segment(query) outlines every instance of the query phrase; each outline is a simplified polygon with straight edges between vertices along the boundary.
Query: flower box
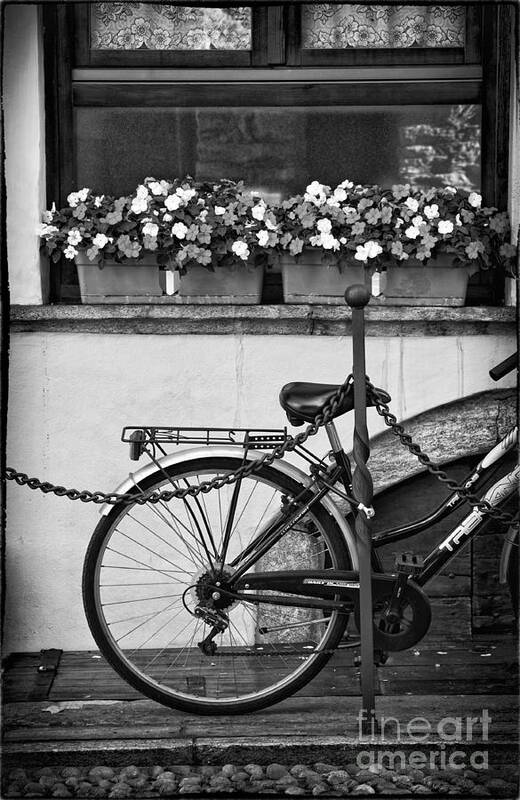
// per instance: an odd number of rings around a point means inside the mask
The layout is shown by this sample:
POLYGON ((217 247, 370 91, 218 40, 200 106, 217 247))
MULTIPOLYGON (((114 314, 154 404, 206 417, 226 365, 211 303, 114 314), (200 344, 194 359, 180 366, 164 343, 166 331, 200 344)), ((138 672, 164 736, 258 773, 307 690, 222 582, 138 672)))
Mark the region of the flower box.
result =
POLYGON ((391 266, 386 273, 386 285, 381 296, 375 299, 376 303, 405 306, 464 306, 469 278, 476 270, 476 266, 449 266, 450 256, 439 256, 428 265, 421 265, 417 262, 391 266))
POLYGON ((212 271, 200 266, 190 266, 184 275, 159 268, 155 254, 146 254, 141 260, 128 258, 121 263, 108 259, 101 261, 91 261, 83 250, 75 258, 78 274, 82 303, 128 303, 214 304, 260 304, 263 282, 263 267, 222 266, 212 271))
POLYGON ((83 250, 75 256, 82 302, 86 304, 105 303, 153 303, 161 300, 163 293, 160 278, 160 271, 156 257, 152 254, 147 254, 141 260, 135 259, 127 259, 122 263, 107 259, 103 261, 91 261, 83 250))
POLYGON ((315 250, 307 248, 297 257, 286 254, 281 254, 280 263, 282 275, 284 302, 290 304, 299 303, 322 304, 336 304, 345 303, 344 294, 347 287, 353 284, 365 282, 365 268, 361 265, 350 265, 340 270, 337 266, 324 264, 322 260, 322 252, 319 248, 315 250))
POLYGON ((261 300, 264 272, 263 267, 247 266, 219 266, 213 272, 201 266, 191 266, 185 274, 173 273, 173 281, 175 293, 174 298, 176 302, 183 303, 208 304, 258 304, 261 300))
MULTIPOLYGON (((471 274, 477 270, 475 266, 454 266, 452 256, 442 254, 426 266, 412 258, 404 265, 397 263, 389 267, 383 275, 383 293, 371 300, 371 305, 452 306, 464 305, 468 281, 471 274)), ((284 302, 289 303, 332 304, 343 304, 345 288, 356 283, 366 283, 369 278, 369 270, 354 264, 340 268, 321 263, 321 251, 306 250, 297 258, 284 254, 280 260, 283 280, 284 302)))
POLYGON ((269 264, 281 254, 286 302, 342 303, 345 287, 366 279, 375 271, 387 271, 386 293, 373 302, 421 305, 463 305, 468 272, 465 265, 478 269, 512 270, 516 249, 509 241, 510 225, 507 213, 483 207, 481 195, 448 187, 423 190, 406 185, 386 189, 343 181, 334 189, 313 181, 303 193, 273 205, 256 193, 247 192, 242 182, 222 180, 218 183, 199 182, 188 177, 169 181, 146 178, 131 195, 117 198, 96 194, 86 187, 69 195, 67 207, 45 211, 39 230, 43 247, 52 260, 73 259, 83 251, 91 262, 78 258, 83 302, 259 303, 263 270, 250 268, 255 257, 262 256, 269 264), (176 274, 155 266, 155 257, 184 274, 176 274), (447 254, 457 259, 452 267, 439 261, 447 254), (133 265, 128 274, 113 258, 133 265), (340 267, 326 266, 321 260, 338 260, 340 267), (104 259, 101 273, 94 265, 97 259, 104 259), (303 250, 294 267, 292 255, 303 250), (112 271, 116 280, 114 287, 109 283, 112 271))

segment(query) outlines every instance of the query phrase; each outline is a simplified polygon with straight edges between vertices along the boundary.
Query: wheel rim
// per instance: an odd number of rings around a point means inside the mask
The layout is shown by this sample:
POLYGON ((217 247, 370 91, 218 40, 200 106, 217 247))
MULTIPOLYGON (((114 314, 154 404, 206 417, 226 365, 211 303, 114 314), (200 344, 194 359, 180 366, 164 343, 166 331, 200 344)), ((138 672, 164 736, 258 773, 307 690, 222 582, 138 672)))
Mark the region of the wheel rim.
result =
MULTIPOLYGON (((96 559, 93 587, 96 616, 111 655, 140 683, 163 698, 196 701, 197 705, 239 704, 282 692, 316 665, 337 634, 338 616, 315 610, 238 602, 221 609, 229 621, 225 630, 210 640, 218 646, 215 653, 201 652, 200 646, 214 626, 192 616, 197 604, 203 605, 209 594, 202 589, 217 561, 233 495, 233 486, 183 501, 175 499, 167 505, 134 505, 122 511, 109 527, 96 559)), ((256 570, 341 568, 330 532, 314 515, 308 515, 256 564, 256 570)), ((242 482, 231 528, 232 533, 226 559, 228 566, 277 512, 288 493, 270 478, 254 475, 242 482)), ((205 481, 224 473, 210 466, 175 474, 173 485, 180 487, 205 481)), ((166 478, 153 488, 172 488, 172 481, 166 478)), ((234 461, 227 472, 237 467, 234 461)))

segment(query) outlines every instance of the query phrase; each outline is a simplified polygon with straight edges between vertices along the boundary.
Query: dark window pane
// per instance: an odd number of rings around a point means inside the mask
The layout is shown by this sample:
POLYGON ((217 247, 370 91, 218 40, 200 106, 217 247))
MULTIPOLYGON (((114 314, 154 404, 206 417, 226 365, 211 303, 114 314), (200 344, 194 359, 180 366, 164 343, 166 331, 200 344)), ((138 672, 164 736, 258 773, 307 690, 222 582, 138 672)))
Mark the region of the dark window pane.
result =
POLYGON ((322 4, 303 5, 302 16, 302 33, 303 47, 309 49, 366 48, 401 48, 424 47, 442 48, 465 47, 465 8, 461 6, 388 6, 376 4, 368 6, 349 4, 340 5, 322 4))
POLYGON ((300 191, 313 179, 332 185, 346 178, 359 182, 387 184, 409 182, 418 186, 450 184, 471 190, 480 189, 480 106, 429 106, 390 107, 248 108, 98 108, 80 107, 75 110, 75 149, 78 186, 87 186, 99 192, 120 194, 132 191, 144 177, 168 178, 190 174, 197 179, 244 179, 248 186, 283 195, 300 191))
POLYGON ((91 7, 91 49, 126 50, 247 50, 251 49, 251 8, 202 8, 155 4, 118 2, 120 3, 94 3, 91 7))

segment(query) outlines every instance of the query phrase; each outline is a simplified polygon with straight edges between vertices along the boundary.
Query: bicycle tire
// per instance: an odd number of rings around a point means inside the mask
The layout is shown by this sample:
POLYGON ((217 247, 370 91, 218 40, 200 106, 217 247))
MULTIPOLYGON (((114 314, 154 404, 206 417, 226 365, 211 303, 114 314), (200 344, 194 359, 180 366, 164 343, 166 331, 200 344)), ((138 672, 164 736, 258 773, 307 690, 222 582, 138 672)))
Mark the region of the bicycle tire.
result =
MULTIPOLYGON (((288 610, 260 604, 257 618, 243 601, 228 604, 229 628, 213 640, 219 645, 215 656, 202 653, 197 638, 209 628, 189 614, 203 593, 211 551, 209 528, 210 517, 215 546, 225 527, 224 500, 227 513, 234 486, 227 486, 208 494, 160 505, 118 504, 100 520, 89 543, 83 570, 83 600, 89 626, 102 654, 121 677, 142 694, 169 707, 199 714, 236 714, 255 711, 285 699, 309 682, 323 667, 341 639, 349 619, 344 615, 294 607, 288 610), (147 603, 162 599, 167 605, 149 618, 147 603), (153 574, 154 581, 143 583, 138 579, 144 570, 153 574), (161 595, 161 585, 176 586, 175 594, 161 595), (135 596, 145 591, 137 586, 152 586, 151 597, 135 596), (138 583, 125 582, 125 575, 135 575, 138 583), (125 616, 118 619, 118 607, 125 609, 125 616), (128 634, 119 626, 130 623, 128 634), (204 530, 206 551, 199 531, 204 530)), ((280 562, 279 568, 323 568, 350 569, 352 561, 343 534, 326 509, 319 503, 262 558, 280 562)), ((261 517, 278 510, 277 504, 299 494, 304 486, 274 467, 264 467, 241 484, 234 520, 231 548, 239 541, 241 547, 266 495, 272 495, 261 517)), ((207 456, 187 460, 153 473, 136 486, 135 492, 185 485, 237 470, 243 458, 207 456)))

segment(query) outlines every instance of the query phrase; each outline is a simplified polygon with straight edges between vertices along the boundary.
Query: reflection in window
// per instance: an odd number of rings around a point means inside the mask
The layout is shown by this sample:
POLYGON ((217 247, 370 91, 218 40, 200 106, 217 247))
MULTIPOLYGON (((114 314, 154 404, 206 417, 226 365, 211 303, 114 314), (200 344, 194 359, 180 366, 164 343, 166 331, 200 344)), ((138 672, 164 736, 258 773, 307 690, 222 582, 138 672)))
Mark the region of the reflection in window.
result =
POLYGON ((303 47, 310 49, 379 48, 444 48, 463 47, 465 40, 465 10, 463 6, 397 6, 345 4, 338 5, 324 4, 303 5, 302 18, 303 47))
POLYGON ((98 108, 80 107, 75 110, 75 145, 78 186, 86 185, 100 193, 121 194, 131 191, 149 174, 159 179, 191 174, 198 179, 218 180, 223 177, 245 181, 248 186, 284 196, 299 192, 313 179, 333 186, 346 178, 362 183, 377 183, 384 186, 407 182, 419 188, 449 184, 470 190, 480 189, 480 106, 411 106, 289 108, 271 107, 203 108, 98 108))
POLYGON ((249 50, 251 46, 251 8, 200 8, 152 3, 103 2, 91 4, 91 48, 96 49, 123 50, 249 50))

